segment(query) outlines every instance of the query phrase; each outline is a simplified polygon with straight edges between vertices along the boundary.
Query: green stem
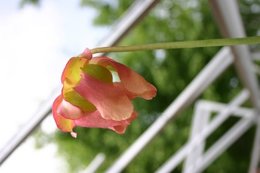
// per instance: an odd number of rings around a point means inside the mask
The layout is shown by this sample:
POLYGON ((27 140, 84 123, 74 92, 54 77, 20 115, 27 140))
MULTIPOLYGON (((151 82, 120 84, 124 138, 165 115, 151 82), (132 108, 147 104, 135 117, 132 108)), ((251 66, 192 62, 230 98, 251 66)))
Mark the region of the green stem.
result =
POLYGON ((184 41, 173 42, 157 43, 141 45, 125 46, 106 47, 102 47, 91 49, 92 54, 99 53, 120 52, 145 51, 144 50, 166 49, 170 49, 191 48, 205 47, 224 46, 238 45, 247 44, 260 44, 260 36, 253 36, 255 37, 235 38, 214 39, 204 40, 184 41))

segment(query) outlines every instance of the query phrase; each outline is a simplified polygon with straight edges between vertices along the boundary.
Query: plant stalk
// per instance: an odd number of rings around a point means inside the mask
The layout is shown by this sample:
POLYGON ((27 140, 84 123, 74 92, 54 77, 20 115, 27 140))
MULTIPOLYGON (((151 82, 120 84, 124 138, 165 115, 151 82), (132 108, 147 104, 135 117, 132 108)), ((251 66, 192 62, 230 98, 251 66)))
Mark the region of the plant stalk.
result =
POLYGON ((141 45, 124 46, 106 47, 101 47, 95 48, 90 50, 92 54, 99 53, 120 52, 124 52, 143 51, 147 50, 164 49, 174 49, 189 48, 210 47, 222 46, 243 45, 256 44, 260 44, 260 36, 252 36, 254 37, 234 38, 213 39, 203 40, 183 41, 172 42, 156 43, 141 45))

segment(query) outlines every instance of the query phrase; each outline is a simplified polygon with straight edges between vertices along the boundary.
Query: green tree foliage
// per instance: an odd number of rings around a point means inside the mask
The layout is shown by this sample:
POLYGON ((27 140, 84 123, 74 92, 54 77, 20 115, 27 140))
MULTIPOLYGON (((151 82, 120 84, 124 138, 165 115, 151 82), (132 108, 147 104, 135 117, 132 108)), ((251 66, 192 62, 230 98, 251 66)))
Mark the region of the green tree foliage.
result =
POLYGON ((39 5, 40 1, 41 0, 22 0, 20 3, 21 8, 22 7, 27 4, 39 5))
MULTIPOLYGON (((139 113, 139 117, 128 129, 125 135, 118 135, 111 131, 99 129, 89 129, 77 128, 76 130, 79 134, 78 138, 74 140, 67 134, 57 132, 54 138, 57 142, 60 155, 64 156, 69 166, 69 172, 75 172, 87 166, 97 153, 103 152, 106 156, 106 160, 99 170, 100 173, 107 169, 124 151, 131 143, 155 121, 163 110, 174 100, 199 72, 212 58, 219 48, 198 48, 196 49, 170 50, 163 50, 128 53, 118 53, 109 55, 126 64, 139 73, 156 86, 158 90, 158 95, 154 100, 150 101, 137 100, 134 102, 136 109, 139 113)), ((149 14, 149 15, 134 28, 120 44, 125 45, 139 44, 180 40, 193 40, 200 39, 217 38, 221 37, 218 28, 214 22, 212 14, 207 1, 181 0, 162 0, 149 14)), ((153 172, 163 163, 187 141, 189 135, 193 110, 191 106, 178 116, 174 122, 169 123, 150 145, 141 152, 138 156, 123 172, 153 172)), ((248 168, 254 130, 252 128, 204 172, 246 172, 248 168)), ((234 69, 231 66, 227 71, 212 84, 203 94, 200 98, 224 102, 230 101, 242 88, 240 84, 234 69)), ((98 14, 94 22, 98 26, 112 25, 125 11, 131 5, 132 1, 116 0, 109 1, 105 0, 96 1, 94 0, 82 0, 82 5, 92 7, 98 10, 98 14)), ((249 35, 256 35, 259 23, 259 16, 252 12, 252 2, 257 2, 252 0, 240 0, 243 17, 246 28, 249 35)), ((225 131, 238 120, 235 118, 231 118, 207 140, 207 148, 225 131)), ((174 171, 181 172, 181 166, 174 171)), ((254 4, 259 8, 259 3, 254 4)))

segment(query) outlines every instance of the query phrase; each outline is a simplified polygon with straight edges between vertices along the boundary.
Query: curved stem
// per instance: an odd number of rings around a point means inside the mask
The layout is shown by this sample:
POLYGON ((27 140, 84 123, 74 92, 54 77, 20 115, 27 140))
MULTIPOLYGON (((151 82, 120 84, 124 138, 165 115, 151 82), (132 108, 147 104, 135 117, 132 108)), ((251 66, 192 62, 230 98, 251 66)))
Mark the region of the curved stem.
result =
POLYGON ((214 39, 204 40, 184 41, 171 42, 159 43, 148 44, 142 45, 124 46, 106 47, 102 47, 91 49, 92 54, 99 53, 120 52, 145 51, 144 50, 166 49, 170 49, 191 48, 205 47, 224 46, 238 45, 245 44, 260 44, 260 36, 253 36, 255 37, 235 38, 214 39))

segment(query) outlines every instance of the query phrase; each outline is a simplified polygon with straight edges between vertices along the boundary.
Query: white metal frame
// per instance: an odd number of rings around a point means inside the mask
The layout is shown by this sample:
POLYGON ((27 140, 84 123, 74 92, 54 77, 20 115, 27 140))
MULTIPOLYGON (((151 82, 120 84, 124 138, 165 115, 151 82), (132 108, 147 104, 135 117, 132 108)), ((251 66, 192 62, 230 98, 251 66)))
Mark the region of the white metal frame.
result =
POLYGON ((95 173, 105 160, 106 156, 105 158, 105 154, 101 153, 100 153, 95 156, 95 157, 87 167, 86 169, 80 172, 81 173, 95 173))
POLYGON ((191 140, 181 149, 160 168, 157 172, 163 173, 172 171, 182 160, 186 155, 187 157, 185 166, 183 172, 188 173, 192 172, 193 173, 202 171, 241 135, 251 126, 257 117, 253 110, 242 108, 237 107, 243 102, 248 95, 242 94, 238 97, 230 105, 226 106, 222 104, 201 102, 196 106, 195 111, 191 140), (203 155, 203 149, 206 137, 210 135, 216 129, 229 117, 232 115, 230 114, 235 114, 241 116, 241 120, 237 123, 206 152, 203 155), (216 111, 220 112, 208 125, 207 123, 209 118, 210 112, 215 112, 216 111), (199 122, 198 120, 206 119, 206 121, 199 122), (200 131, 197 130, 200 129, 200 131))

